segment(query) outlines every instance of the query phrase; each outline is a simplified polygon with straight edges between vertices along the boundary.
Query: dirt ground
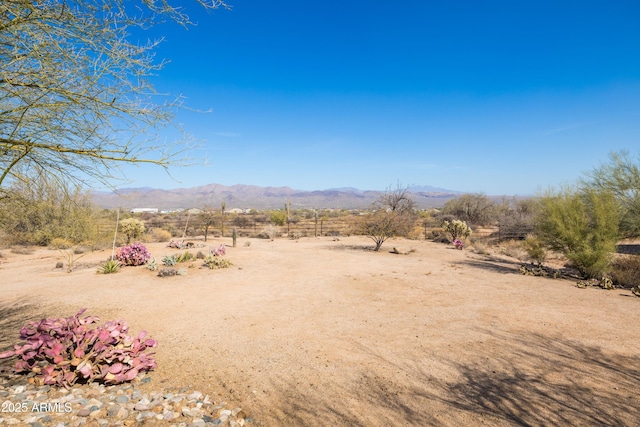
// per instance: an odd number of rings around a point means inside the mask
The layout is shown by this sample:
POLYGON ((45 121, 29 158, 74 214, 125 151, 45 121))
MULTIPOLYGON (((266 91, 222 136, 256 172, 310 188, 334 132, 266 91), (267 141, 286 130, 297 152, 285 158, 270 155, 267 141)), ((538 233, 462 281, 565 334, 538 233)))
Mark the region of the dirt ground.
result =
MULTIPOLYGON (((186 386, 210 395, 213 399, 241 407, 259 426, 551 426, 636 426, 640 424, 640 299, 625 290, 578 289, 572 281, 519 275, 517 260, 456 250, 447 245, 423 241, 395 240, 386 242, 379 253, 371 252, 371 241, 361 237, 278 240, 240 239, 236 248, 227 247, 227 257, 234 265, 221 271, 187 267, 188 275, 162 278, 142 267, 128 267, 113 275, 96 274, 96 265, 110 255, 110 250, 88 254, 78 261, 84 267, 68 273, 54 265, 65 258, 56 250, 39 249, 28 255, 1 250, 0 351, 16 341, 18 328, 26 321, 44 316, 70 316, 83 307, 103 320, 125 319, 134 333, 143 329, 160 342, 155 355, 159 366, 151 375, 150 387, 186 386), (406 255, 388 253, 394 246, 406 255)), ((157 259, 177 251, 155 243, 147 246, 157 259)), ((232 242, 218 239, 209 245, 232 242)))

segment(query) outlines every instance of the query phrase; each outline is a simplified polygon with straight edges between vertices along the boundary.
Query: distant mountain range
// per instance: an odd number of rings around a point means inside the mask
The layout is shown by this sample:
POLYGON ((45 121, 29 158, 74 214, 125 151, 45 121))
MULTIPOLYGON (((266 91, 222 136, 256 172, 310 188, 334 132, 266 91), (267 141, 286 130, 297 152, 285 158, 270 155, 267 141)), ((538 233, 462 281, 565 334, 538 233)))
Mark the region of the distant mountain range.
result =
MULTIPOLYGON (((264 187, 240 184, 229 186, 218 184, 210 184, 203 186, 168 190, 149 188, 127 188, 118 190, 118 193, 110 192, 95 192, 90 195, 97 206, 110 209, 121 207, 126 209, 139 208, 157 208, 162 210, 210 207, 218 208, 223 201, 228 209, 236 208, 271 209, 283 208, 285 203, 290 202, 293 209, 334 208, 349 209, 368 208, 384 191, 361 190, 354 188, 334 188, 325 190, 309 191, 296 190, 289 187, 264 187)), ((427 186, 414 186, 409 188, 419 208, 440 207, 448 200, 461 194, 461 192, 427 186)))

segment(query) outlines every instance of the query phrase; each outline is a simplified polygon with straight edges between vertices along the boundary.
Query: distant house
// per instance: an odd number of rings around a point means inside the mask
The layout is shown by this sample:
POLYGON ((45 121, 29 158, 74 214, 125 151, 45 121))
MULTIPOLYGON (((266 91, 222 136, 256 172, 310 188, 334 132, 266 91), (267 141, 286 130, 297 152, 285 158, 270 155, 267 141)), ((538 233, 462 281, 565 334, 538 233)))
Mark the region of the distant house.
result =
POLYGON ((204 212, 202 209, 194 208, 190 208, 192 209, 187 209, 186 212, 190 214, 194 214, 195 215, 200 214, 204 212))
POLYGON ((242 209, 238 208, 233 208, 231 209, 230 209, 226 212, 233 214, 239 214, 246 213, 246 211, 242 209))
POLYGON ((159 209, 155 208, 132 208, 130 212, 131 214, 135 214, 148 213, 157 214, 159 211, 159 209))

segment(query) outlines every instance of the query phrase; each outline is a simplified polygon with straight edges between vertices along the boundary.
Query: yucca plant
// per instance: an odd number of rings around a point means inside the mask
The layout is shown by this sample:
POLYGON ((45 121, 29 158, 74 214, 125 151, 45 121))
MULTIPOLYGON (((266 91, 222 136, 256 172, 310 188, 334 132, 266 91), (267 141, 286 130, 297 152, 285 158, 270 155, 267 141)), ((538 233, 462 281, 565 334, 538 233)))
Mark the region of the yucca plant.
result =
POLYGON ((114 259, 108 259, 108 260, 100 264, 98 268, 98 273, 107 274, 115 273, 119 271, 122 265, 118 260, 114 259))
POLYGON ((181 263, 190 261, 194 259, 194 255, 187 251, 183 253, 175 254, 174 256, 176 263, 181 263))

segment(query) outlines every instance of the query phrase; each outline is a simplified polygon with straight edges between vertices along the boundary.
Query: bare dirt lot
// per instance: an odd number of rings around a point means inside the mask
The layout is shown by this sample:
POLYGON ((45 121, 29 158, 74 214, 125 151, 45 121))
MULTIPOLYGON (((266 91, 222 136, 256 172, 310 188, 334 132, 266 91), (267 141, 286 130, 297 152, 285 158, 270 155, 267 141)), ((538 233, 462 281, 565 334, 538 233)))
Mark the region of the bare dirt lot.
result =
MULTIPOLYGON (((221 271, 187 267, 188 275, 162 278, 142 267, 127 267, 113 275, 96 274, 96 265, 110 255, 110 251, 90 253, 78 261, 86 267, 68 273, 54 265, 64 259, 58 251, 43 249, 24 255, 2 250, 0 310, 0 351, 16 341, 19 325, 46 316, 71 316, 83 307, 103 320, 126 319, 134 333, 143 329, 160 342, 156 354, 158 367, 151 375, 151 386, 188 386, 240 407, 252 417, 256 426, 513 426, 584 425, 613 426, 638 426, 640 419, 640 299, 625 290, 578 289, 572 281, 518 275, 518 263, 503 257, 483 255, 437 243, 402 240, 387 241, 379 254, 370 251, 371 241, 361 237, 288 240, 240 239, 236 248, 227 248, 227 257, 234 265, 221 271), (403 255, 388 253, 394 247, 409 254, 403 255)), ((177 252, 161 244, 149 244, 150 252, 157 258, 177 252)), ((214 246, 231 240, 210 241, 214 246)))

